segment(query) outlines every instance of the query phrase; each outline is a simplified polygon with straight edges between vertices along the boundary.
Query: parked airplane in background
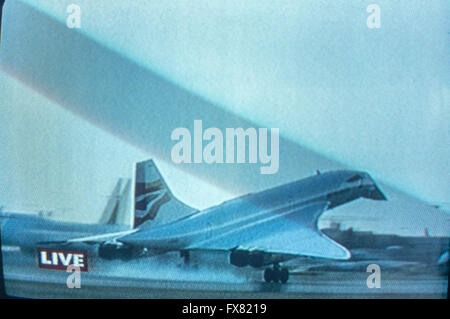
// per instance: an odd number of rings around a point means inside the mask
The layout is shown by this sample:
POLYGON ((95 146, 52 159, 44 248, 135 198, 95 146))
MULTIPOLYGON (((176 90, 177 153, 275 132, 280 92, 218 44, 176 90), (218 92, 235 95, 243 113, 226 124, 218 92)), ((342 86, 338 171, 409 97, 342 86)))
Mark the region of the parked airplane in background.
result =
POLYGON ((39 251, 38 261, 43 268, 59 269, 59 263, 68 263, 71 257, 84 261, 88 257, 72 252, 77 245, 96 245, 101 258, 126 260, 175 251, 188 263, 190 251, 224 251, 229 253, 229 262, 238 267, 250 266, 257 268, 268 266, 264 272, 264 281, 287 283, 289 276, 288 268, 278 266, 284 261, 301 256, 308 256, 341 260, 351 258, 349 250, 321 233, 317 226, 318 217, 325 211, 363 197, 376 200, 387 200, 368 173, 347 170, 322 173, 294 182, 260 192, 239 197, 200 211, 186 205, 173 196, 152 160, 136 164, 134 199, 134 219, 127 227, 126 199, 131 189, 129 181, 124 188, 117 185, 113 196, 109 201, 102 218, 102 224, 91 225, 52 221, 47 219, 16 214, 1 214, 2 245, 18 245, 24 250, 39 251), (70 257, 64 252, 70 250, 70 257))

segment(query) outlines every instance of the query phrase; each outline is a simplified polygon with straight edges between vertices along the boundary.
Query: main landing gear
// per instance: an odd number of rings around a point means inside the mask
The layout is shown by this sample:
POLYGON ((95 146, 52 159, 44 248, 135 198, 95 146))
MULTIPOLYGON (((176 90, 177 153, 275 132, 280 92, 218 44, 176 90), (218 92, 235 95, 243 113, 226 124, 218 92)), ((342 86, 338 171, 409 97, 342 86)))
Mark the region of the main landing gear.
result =
POLYGON ((189 250, 181 250, 180 253, 180 257, 184 259, 184 263, 185 265, 189 265, 190 263, 190 255, 189 250))
POLYGON ((280 268, 278 264, 274 264, 273 268, 269 268, 265 269, 264 274, 264 280, 268 283, 272 282, 276 283, 280 282, 283 284, 287 282, 289 278, 289 272, 287 268, 280 268))

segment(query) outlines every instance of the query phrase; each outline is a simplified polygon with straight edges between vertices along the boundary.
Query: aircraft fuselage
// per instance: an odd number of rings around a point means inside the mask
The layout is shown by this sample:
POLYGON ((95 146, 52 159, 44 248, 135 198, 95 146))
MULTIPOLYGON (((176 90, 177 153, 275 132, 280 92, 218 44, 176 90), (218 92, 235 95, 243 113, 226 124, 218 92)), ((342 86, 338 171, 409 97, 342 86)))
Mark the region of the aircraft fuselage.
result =
MULTIPOLYGON (((316 175, 257 193, 248 194, 195 213, 170 223, 156 226, 144 223, 133 233, 122 237, 117 240, 122 244, 129 245, 135 247, 142 247, 159 252, 190 249, 193 243, 207 242, 213 238, 217 238, 260 223, 270 223, 271 219, 300 211, 302 207, 321 202, 328 204, 327 210, 362 197, 377 199, 386 199, 369 175, 365 173, 356 171, 334 171, 316 175)), ((125 226, 109 225, 92 225, 54 221, 34 216, 28 216, 20 214, 1 214, 0 219, 1 223, 3 245, 17 245, 24 249, 34 249, 43 243, 62 241, 72 238, 111 232, 118 232, 127 230, 125 226)))
POLYGON ((132 245, 169 251, 173 250, 190 249, 192 243, 206 242, 256 224, 269 222, 273 218, 289 214, 304 207, 316 203, 324 202, 328 203, 328 209, 336 207, 361 197, 376 199, 386 199, 367 173, 352 171, 334 171, 313 176, 294 182, 253 194, 246 195, 196 213, 171 223, 159 226, 142 225, 136 233, 120 238, 121 242, 132 245))

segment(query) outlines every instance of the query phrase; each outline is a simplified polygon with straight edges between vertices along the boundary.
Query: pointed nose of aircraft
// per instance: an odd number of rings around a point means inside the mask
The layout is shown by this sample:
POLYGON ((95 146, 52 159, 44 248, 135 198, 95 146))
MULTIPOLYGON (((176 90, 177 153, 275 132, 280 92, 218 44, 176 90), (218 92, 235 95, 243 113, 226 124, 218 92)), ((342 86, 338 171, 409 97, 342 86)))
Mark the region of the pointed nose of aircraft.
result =
POLYGON ((367 173, 366 177, 367 178, 369 187, 366 190, 364 195, 362 195, 366 198, 372 199, 375 200, 387 200, 387 198, 377 185, 373 179, 367 173))
POLYGON ((375 200, 387 200, 387 198, 384 194, 379 188, 378 186, 374 184, 374 187, 370 189, 369 188, 368 195, 365 197, 375 200))

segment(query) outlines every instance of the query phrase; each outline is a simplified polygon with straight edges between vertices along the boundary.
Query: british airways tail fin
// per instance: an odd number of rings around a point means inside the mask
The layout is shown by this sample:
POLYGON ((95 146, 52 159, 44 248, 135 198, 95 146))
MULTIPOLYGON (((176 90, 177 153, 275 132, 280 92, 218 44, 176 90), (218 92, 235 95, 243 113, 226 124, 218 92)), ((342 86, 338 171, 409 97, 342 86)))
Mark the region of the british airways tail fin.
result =
POLYGON ((171 192, 161 175, 153 160, 136 163, 135 192, 134 203, 135 207, 134 212, 134 226, 135 228, 145 223, 150 226, 151 225, 161 224, 170 222, 188 215, 194 213, 196 210, 186 205, 177 199, 171 192))

